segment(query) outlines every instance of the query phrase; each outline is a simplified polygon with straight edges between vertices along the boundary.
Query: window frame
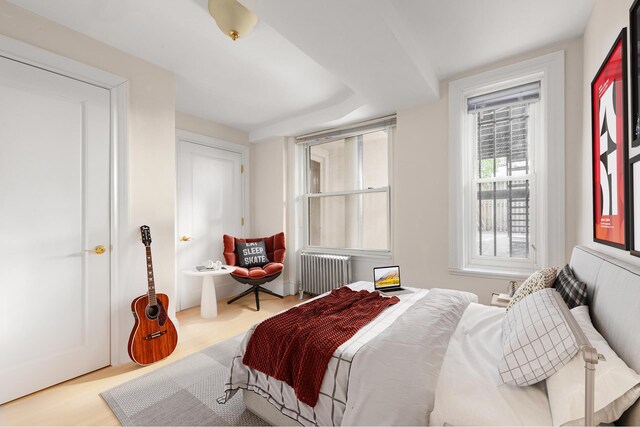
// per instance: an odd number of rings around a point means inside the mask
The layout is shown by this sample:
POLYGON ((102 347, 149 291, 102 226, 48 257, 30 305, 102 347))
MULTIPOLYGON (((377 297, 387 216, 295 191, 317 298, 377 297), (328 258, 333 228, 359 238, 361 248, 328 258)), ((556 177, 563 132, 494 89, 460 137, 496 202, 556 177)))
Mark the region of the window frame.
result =
POLYGON ((449 195, 450 220, 449 225, 449 269, 451 273, 487 277, 500 277, 521 278, 544 266, 563 264, 565 256, 564 191, 564 52, 560 51, 451 82, 449 88, 449 164, 450 168, 449 195), (536 103, 537 115, 533 129, 535 134, 531 142, 533 153, 533 168, 530 173, 531 199, 531 216, 535 219, 530 232, 532 257, 531 261, 524 262, 520 259, 475 256, 475 207, 473 202, 478 198, 474 191, 475 177, 474 159, 475 133, 467 109, 467 98, 537 80, 541 82, 541 99, 536 103))
MULTIPOLYGON (((396 125, 375 126, 354 134, 316 141, 306 142, 302 144, 302 197, 302 242, 303 250, 309 252, 324 253, 328 252, 347 255, 379 257, 389 257, 392 252, 392 208, 391 204, 392 158, 392 150, 396 125), (318 198, 364 194, 371 193, 386 193, 387 207, 387 249, 340 248, 327 246, 315 246, 310 244, 309 199, 318 198), (387 141, 388 185, 383 187, 315 193, 310 192, 310 160, 314 160, 311 155, 310 147, 345 139, 349 137, 360 137, 366 134, 386 130, 388 137, 387 141)), ((358 149, 358 161, 359 175, 362 173, 363 149, 358 149)), ((362 238, 363 217, 359 215, 358 221, 359 235, 362 238)))
MULTIPOLYGON (((475 154, 477 150, 476 144, 469 153, 471 163, 474 171, 470 179, 471 184, 467 188, 467 204, 470 208, 465 210, 464 222, 469 228, 467 235, 469 240, 466 246, 468 263, 469 267, 478 269, 500 267, 508 264, 519 270, 535 270, 537 266, 536 261, 536 250, 531 250, 529 259, 476 255, 476 247, 478 243, 475 238, 476 228, 474 224, 476 220, 475 206, 477 202, 477 185, 481 183, 505 182, 527 180, 529 184, 529 191, 530 197, 529 208, 531 220, 530 225, 530 246, 535 249, 537 242, 538 216, 536 210, 538 192, 537 191, 537 180, 536 169, 538 161, 536 157, 538 145, 542 143, 540 136, 543 130, 540 125, 539 115, 542 110, 541 106, 543 99, 529 105, 530 111, 534 109, 533 118, 528 121, 528 128, 529 142, 528 147, 530 163, 530 169, 528 174, 505 177, 479 178, 475 174, 475 154)), ((477 116, 468 114, 464 119, 464 126, 467 131, 466 137, 467 141, 473 140, 477 144, 477 116)), ((529 81, 538 81, 540 76, 534 75, 529 81)))

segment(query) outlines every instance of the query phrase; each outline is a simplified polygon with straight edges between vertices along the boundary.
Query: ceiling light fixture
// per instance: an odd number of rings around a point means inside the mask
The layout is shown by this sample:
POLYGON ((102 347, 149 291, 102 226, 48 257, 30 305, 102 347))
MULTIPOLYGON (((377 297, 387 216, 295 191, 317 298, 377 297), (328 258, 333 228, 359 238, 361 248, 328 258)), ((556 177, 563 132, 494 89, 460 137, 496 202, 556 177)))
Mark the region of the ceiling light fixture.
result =
POLYGON ((208 0, 208 8, 211 15, 222 32, 230 37, 234 41, 241 37, 245 37, 251 32, 257 21, 257 16, 236 0, 208 0))

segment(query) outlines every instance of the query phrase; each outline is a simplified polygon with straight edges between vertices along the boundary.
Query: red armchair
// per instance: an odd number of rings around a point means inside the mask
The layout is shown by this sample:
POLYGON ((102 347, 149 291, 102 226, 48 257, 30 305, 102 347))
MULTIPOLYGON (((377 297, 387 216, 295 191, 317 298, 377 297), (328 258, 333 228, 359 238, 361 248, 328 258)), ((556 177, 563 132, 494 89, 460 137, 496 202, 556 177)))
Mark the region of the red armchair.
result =
POLYGON ((241 239, 225 234, 223 238, 224 249, 223 252, 227 266, 228 265, 237 267, 230 275, 237 281, 241 283, 250 285, 252 287, 228 301, 228 305, 247 295, 254 293, 255 297, 257 310, 260 311, 259 292, 263 292, 283 299, 283 297, 261 286, 263 284, 271 281, 280 276, 284 267, 283 263, 286 251, 285 238, 283 231, 273 236, 262 238, 241 239), (238 266, 236 247, 236 242, 257 242, 264 240, 269 263, 261 267, 257 267, 245 268, 238 266))

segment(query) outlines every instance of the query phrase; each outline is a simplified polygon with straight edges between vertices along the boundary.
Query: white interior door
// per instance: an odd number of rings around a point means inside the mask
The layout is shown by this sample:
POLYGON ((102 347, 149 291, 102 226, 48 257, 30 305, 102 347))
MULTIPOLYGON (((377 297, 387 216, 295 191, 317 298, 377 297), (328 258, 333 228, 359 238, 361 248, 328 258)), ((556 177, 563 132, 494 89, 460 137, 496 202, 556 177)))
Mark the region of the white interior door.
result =
POLYGON ((79 81, 0 57, 0 404, 110 364, 109 192, 110 160, 110 92, 79 81), (84 251, 99 245, 106 247, 104 254, 84 251))
MULTIPOLYGON (((224 261, 222 234, 244 236, 243 213, 242 154, 187 141, 178 140, 178 195, 179 271, 191 269, 209 259, 224 261)), ((178 309, 182 310, 201 304, 201 278, 189 276, 180 273, 178 283, 178 309)), ((216 279, 217 288, 233 281, 227 275, 216 279)), ((224 297, 225 293, 218 292, 218 297, 224 297)))

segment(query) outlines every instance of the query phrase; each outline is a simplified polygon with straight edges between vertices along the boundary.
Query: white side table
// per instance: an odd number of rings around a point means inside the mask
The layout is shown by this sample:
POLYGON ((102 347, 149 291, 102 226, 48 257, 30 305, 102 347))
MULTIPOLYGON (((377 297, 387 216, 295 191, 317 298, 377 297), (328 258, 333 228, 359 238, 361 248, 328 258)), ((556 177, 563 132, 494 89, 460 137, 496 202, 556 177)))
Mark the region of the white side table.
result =
POLYGON ((183 273, 190 276, 202 276, 202 282, 201 311, 201 317, 206 318, 213 318, 217 317, 217 303, 215 287, 214 276, 220 276, 229 274, 235 270, 236 267, 224 265, 222 269, 218 270, 207 270, 199 271, 194 269, 192 270, 184 270, 183 273))

